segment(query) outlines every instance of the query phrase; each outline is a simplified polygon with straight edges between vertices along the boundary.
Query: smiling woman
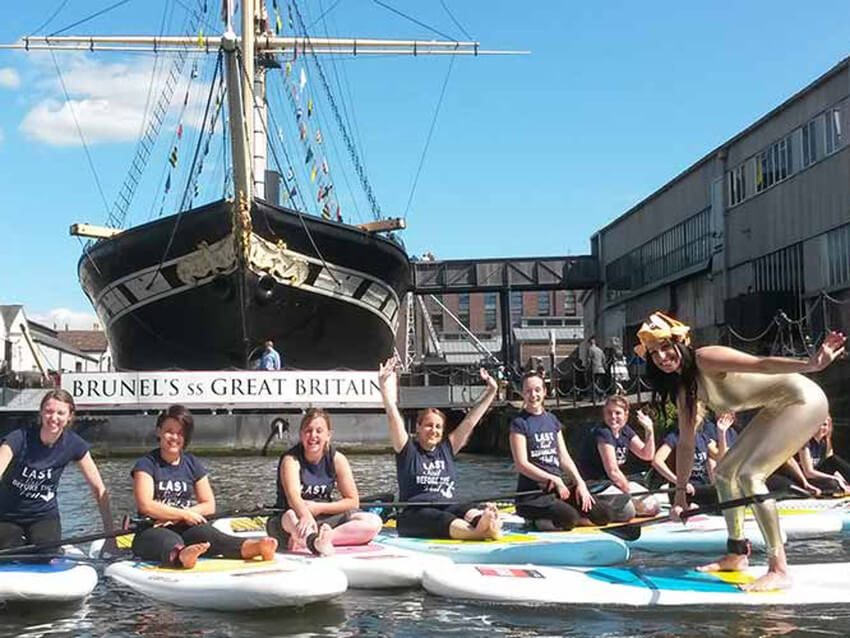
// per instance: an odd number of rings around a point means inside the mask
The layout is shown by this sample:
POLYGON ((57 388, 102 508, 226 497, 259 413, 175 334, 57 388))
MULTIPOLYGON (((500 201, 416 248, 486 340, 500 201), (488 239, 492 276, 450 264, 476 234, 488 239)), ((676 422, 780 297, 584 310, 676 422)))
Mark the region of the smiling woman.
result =
POLYGON ((369 543, 381 529, 382 521, 376 514, 358 511, 359 495, 348 459, 331 445, 332 427, 330 415, 322 409, 314 408, 307 411, 301 422, 298 443, 280 457, 277 475, 277 498, 276 507, 286 511, 281 517, 269 517, 266 531, 290 549, 306 548, 318 555, 334 554, 334 546, 361 545, 369 543), (332 493, 337 487, 342 498, 334 502, 332 493))
POLYGON ((60 479, 69 461, 76 461, 98 504, 105 532, 112 531, 112 520, 108 494, 96 465, 90 456, 88 444, 74 432, 67 429, 73 420, 75 409, 73 398, 64 390, 52 390, 43 397, 40 409, 40 428, 21 428, 8 434, 0 444, 0 549, 29 544, 52 543, 61 537, 61 526, 56 495, 60 479))

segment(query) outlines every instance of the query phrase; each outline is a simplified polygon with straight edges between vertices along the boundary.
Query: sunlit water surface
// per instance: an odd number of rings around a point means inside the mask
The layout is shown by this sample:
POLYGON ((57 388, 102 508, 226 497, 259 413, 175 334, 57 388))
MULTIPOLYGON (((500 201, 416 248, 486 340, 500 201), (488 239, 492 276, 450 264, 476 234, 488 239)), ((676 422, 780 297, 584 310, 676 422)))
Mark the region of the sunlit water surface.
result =
MULTIPOLYGON (((644 609, 499 606, 456 601, 435 597, 418 590, 386 591, 351 590, 331 602, 315 604, 299 609, 283 609, 260 612, 224 613, 176 608, 144 597, 106 579, 99 564, 100 581, 92 596, 81 605, 71 607, 8 609, 0 610, 0 636, 149 636, 153 637, 234 636, 269 638, 275 636, 565 636, 588 637, 629 636, 742 636, 850 636, 850 610, 841 606, 783 607, 742 610, 728 608, 644 609)), ((203 459, 209 468, 220 511, 274 502, 276 457, 208 457, 203 459)), ((509 461, 503 458, 462 455, 458 466, 462 497, 513 491, 516 479, 509 461)), ((63 479, 60 499, 65 535, 99 530, 98 516, 89 492, 76 468, 69 468, 63 479)), ((395 489, 395 467, 391 455, 349 456, 362 495, 395 489)), ((133 512, 130 472, 133 459, 100 460, 99 466, 112 495, 115 514, 133 512)), ((788 546, 791 562, 814 562, 850 560, 850 540, 834 539, 792 543, 788 546)), ((634 553, 632 564, 692 565, 701 558, 682 554, 653 555, 634 553)))

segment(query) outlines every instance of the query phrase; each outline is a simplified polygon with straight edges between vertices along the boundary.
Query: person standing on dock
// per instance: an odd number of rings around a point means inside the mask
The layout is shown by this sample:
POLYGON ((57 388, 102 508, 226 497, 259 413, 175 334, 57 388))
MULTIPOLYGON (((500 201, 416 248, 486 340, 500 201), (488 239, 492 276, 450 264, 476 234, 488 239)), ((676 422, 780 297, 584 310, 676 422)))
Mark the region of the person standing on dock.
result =
POLYGON ((517 514, 534 523, 540 531, 569 530, 581 523, 583 518, 589 518, 593 524, 604 525, 611 521, 611 512, 609 507, 594 500, 567 449, 562 431, 562 425, 554 415, 544 409, 545 389, 544 381, 537 372, 527 372, 522 379, 523 410, 510 424, 510 446, 515 466, 519 473, 517 491, 522 492, 542 489, 545 493, 518 497, 516 503, 517 514), (563 481, 561 470, 570 475, 573 485, 572 489, 563 481))
MULTIPOLYGON (((720 502, 769 493, 764 479, 793 456, 813 435, 828 415, 828 402, 820 387, 801 373, 820 372, 843 353, 846 339, 840 332, 830 332, 808 360, 755 356, 725 346, 707 346, 695 350, 690 344, 690 327, 661 312, 650 315, 637 334, 640 343, 634 351, 647 362, 647 377, 662 405, 674 400, 677 408, 680 436, 676 451, 677 482, 673 512, 674 518, 688 507, 687 486, 693 463, 698 404, 702 403, 718 412, 760 409, 716 467, 715 479, 720 502)), ((769 563, 766 575, 741 587, 749 591, 766 591, 791 587, 791 583, 775 500, 764 500, 751 505, 766 543, 769 563)), ((744 506, 724 510, 728 532, 727 553, 720 561, 700 567, 701 571, 741 571, 748 567, 749 544, 744 534, 744 506)))
POLYGON ((426 538, 469 540, 501 539, 501 523, 498 511, 494 504, 459 504, 455 502, 456 487, 455 457, 467 443, 475 427, 486 412, 498 392, 496 380, 482 367, 479 372, 486 387, 480 398, 457 427, 444 437, 446 418, 443 412, 434 408, 423 409, 417 415, 415 436, 408 435, 398 405, 397 358, 391 358, 379 366, 379 383, 389 425, 390 437, 395 454, 400 497, 403 502, 419 501, 423 504, 405 507, 397 517, 398 536, 426 538))
POLYGON ((277 350, 274 347, 273 341, 269 340, 264 343, 264 351, 261 357, 259 366, 261 370, 280 370, 282 367, 282 362, 281 357, 277 350))
POLYGON ((588 367, 590 374, 590 393, 592 401, 594 402, 605 393, 604 388, 606 384, 605 352, 596 344, 595 337, 590 337, 588 344, 588 367))

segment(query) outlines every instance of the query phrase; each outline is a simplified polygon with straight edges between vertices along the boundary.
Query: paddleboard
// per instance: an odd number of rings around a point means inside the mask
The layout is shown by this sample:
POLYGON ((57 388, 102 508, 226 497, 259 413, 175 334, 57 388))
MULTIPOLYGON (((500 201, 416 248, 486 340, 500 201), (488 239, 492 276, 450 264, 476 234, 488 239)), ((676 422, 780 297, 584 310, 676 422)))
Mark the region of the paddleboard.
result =
POLYGON ((53 558, 44 562, 20 561, 0 561, 0 602, 67 602, 82 600, 92 592, 97 583, 97 573, 93 567, 65 558, 53 558))
MULTIPOLYGON (((448 559, 435 558, 378 543, 372 542, 365 545, 335 547, 335 554, 327 557, 316 557, 307 550, 280 552, 280 555, 318 563, 339 569, 346 575, 349 588, 368 588, 373 589, 415 587, 421 586, 421 580, 426 564, 434 560, 443 561, 442 565, 451 563, 448 559)), ((265 535, 265 517, 254 517, 252 518, 228 518, 217 520, 213 524, 216 528, 226 533, 240 537, 251 538, 265 535)))
POLYGON ((427 569, 422 583, 428 592, 444 597, 514 604, 544 604, 610 606, 742 605, 798 605, 850 603, 850 582, 847 578, 850 563, 826 563, 790 566, 794 586, 788 590, 757 593, 742 591, 738 585, 751 582, 765 573, 765 566, 753 567, 744 572, 725 572, 703 573, 687 568, 668 567, 662 568, 614 567, 588 568, 558 568, 530 565, 456 565, 449 569, 427 569))
POLYGON ((221 559, 200 559, 193 569, 173 568, 142 561, 122 560, 109 565, 105 572, 107 576, 146 596, 178 606, 229 611, 303 605, 332 598, 344 592, 347 587, 346 577, 340 570, 327 566, 280 557, 270 561, 221 559))
POLYGON ((424 553, 430 556, 443 556, 460 563, 523 563, 532 562, 542 565, 573 565, 584 566, 611 565, 629 560, 629 549, 625 542, 609 534, 574 534, 569 532, 555 533, 537 533, 509 532, 504 534, 500 540, 472 541, 445 539, 430 539, 399 537, 394 531, 385 529, 375 538, 379 543, 406 550, 424 553))

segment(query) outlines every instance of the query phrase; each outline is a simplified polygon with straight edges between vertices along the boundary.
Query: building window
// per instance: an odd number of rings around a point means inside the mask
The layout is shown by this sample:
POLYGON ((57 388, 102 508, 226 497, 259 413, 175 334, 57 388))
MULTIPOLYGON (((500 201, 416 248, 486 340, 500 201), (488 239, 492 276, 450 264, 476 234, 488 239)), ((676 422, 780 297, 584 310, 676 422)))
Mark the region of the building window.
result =
POLYGON ((792 152, 792 147, 789 136, 771 145, 763 151, 756 155, 756 192, 761 192, 777 183, 786 179, 793 173, 792 152))
POLYGON ((511 291, 510 296, 510 303, 511 321, 512 325, 516 326, 520 325, 522 317, 524 313, 523 300, 523 292, 511 291))
POLYGON ((538 294, 538 309, 537 316, 548 316, 551 314, 550 293, 547 291, 539 291, 538 294))
POLYGON ((755 292, 791 292, 799 297, 803 291, 803 269, 802 244, 798 243, 787 248, 766 255, 753 261, 754 287, 755 292))
POLYGON ((841 132, 840 109, 833 108, 826 111, 825 118, 826 139, 825 150, 825 154, 831 154, 840 148, 841 144, 841 132))
POLYGON ((662 233, 640 247, 606 265, 606 276, 609 299, 614 299, 621 295, 672 275, 680 271, 707 261, 710 257, 711 239, 710 208, 706 208, 693 216, 662 233))
POLYGON ((830 287, 842 285, 846 285, 850 283, 850 223, 831 231, 827 235, 828 284, 830 287))
POLYGON ((493 292, 485 293, 484 304, 484 330, 495 330, 497 325, 497 293, 493 292))
POLYGON ((470 293, 460 293, 458 296, 458 317, 462 324, 468 328, 470 325, 470 293))
POLYGON ((565 292, 564 299, 564 303, 563 314, 567 316, 575 316, 577 311, 577 304, 576 293, 573 291, 569 290, 565 292))
POLYGON ((802 141, 803 151, 802 164, 804 168, 809 166, 817 160, 817 117, 802 127, 802 141))
POLYGON ((746 198, 746 182, 745 175, 746 163, 745 163, 732 170, 727 172, 727 176, 729 199, 729 207, 734 206, 742 201, 746 198))

